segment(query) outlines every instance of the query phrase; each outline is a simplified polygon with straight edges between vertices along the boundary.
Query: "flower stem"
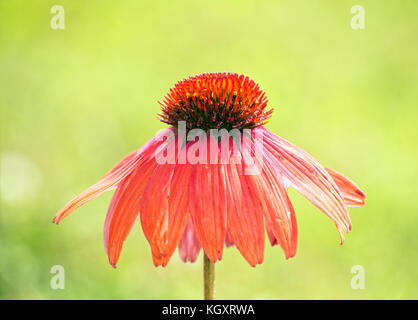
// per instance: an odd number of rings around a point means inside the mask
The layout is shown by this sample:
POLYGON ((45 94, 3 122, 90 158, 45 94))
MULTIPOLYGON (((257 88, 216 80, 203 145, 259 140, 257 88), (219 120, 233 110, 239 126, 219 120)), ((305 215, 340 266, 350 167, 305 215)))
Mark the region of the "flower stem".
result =
POLYGON ((215 275, 215 263, 214 263, 208 258, 206 254, 204 254, 204 300, 214 300, 215 275))

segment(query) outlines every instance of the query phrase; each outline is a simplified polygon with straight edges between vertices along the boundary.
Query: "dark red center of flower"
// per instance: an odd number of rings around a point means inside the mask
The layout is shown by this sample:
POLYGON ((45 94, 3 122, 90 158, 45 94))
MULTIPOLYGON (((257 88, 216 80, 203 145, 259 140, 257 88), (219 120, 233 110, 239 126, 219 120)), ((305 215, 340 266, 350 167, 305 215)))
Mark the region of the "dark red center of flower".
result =
POLYGON ((198 128, 205 130, 214 129, 251 129, 266 123, 273 110, 264 111, 267 105, 267 99, 264 93, 254 81, 243 75, 227 73, 204 73, 178 82, 165 97, 163 101, 159 102, 162 107, 162 111, 157 117, 163 122, 177 127, 179 121, 185 121, 187 130, 198 128))

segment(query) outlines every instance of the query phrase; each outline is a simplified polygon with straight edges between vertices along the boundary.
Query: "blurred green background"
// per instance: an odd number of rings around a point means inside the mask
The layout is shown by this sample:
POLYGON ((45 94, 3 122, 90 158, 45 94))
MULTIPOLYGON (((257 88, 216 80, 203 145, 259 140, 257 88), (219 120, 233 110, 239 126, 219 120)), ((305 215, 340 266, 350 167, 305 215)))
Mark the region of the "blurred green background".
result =
POLYGON ((368 195, 366 207, 350 209, 353 228, 342 247, 335 226, 328 218, 295 191, 289 192, 298 217, 299 239, 297 257, 286 261, 280 248, 267 245, 264 264, 252 269, 234 248, 227 249, 221 262, 217 264, 217 299, 418 299, 418 164, 418 5, 417 1, 219 1, 76 1, 62 0, 46 1, 0 0, 0 97, 1 125, 0 295, 2 299, 196 299, 202 298, 202 254, 196 264, 182 264, 176 252, 165 269, 153 267, 149 248, 138 222, 128 237, 116 271, 109 265, 103 246, 103 225, 112 191, 80 208, 57 226, 50 222, 57 211, 76 194, 95 182, 117 161, 130 151, 141 146, 165 125, 157 121, 158 102, 178 79, 204 72, 228 71, 246 74, 261 85, 275 110, 268 128, 308 151, 324 165, 340 171, 356 182, 368 195), (65 30, 53 30, 50 26, 51 8, 56 3, 65 8, 65 30), (365 8, 365 30, 352 30, 350 8, 357 3, 365 8), (51 290, 52 265, 62 265, 65 269, 65 290, 51 290), (351 267, 362 265, 365 271, 365 290, 353 290, 351 267))

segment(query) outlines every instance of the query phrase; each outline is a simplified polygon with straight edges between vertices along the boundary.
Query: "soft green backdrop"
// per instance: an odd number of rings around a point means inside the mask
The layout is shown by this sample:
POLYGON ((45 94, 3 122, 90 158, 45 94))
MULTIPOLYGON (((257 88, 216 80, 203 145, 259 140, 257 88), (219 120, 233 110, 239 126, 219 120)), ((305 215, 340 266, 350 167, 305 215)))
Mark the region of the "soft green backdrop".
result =
POLYGON ((159 109, 157 102, 178 79, 203 72, 228 71, 246 74, 256 80, 267 93, 269 104, 275 111, 268 128, 310 152, 323 164, 342 172, 358 183, 368 195, 366 207, 350 209, 354 228, 341 247, 334 223, 296 192, 290 191, 300 225, 297 257, 286 261, 279 247, 266 247, 265 263, 252 269, 234 248, 226 250, 223 261, 217 264, 217 297, 225 299, 418 299, 418 267, 418 163, 418 1, 276 1, 150 1, 0 0, 0 88, 1 134, 0 297, 6 299, 115 299, 198 299, 202 297, 202 261, 183 265, 176 252, 166 269, 153 267, 148 246, 138 222, 128 238, 116 271, 109 265, 103 246, 103 223, 112 192, 108 193, 82 207, 57 226, 51 223, 52 217, 68 200, 101 177, 123 155, 142 145, 164 126, 155 116, 159 109), (65 7, 65 31, 50 28, 51 6, 59 3, 65 7), (352 30, 350 9, 356 3, 365 7, 365 30, 352 30), (62 265, 65 269, 65 290, 51 290, 52 265, 62 265), (352 290, 351 267, 362 265, 365 271, 365 290, 352 290))

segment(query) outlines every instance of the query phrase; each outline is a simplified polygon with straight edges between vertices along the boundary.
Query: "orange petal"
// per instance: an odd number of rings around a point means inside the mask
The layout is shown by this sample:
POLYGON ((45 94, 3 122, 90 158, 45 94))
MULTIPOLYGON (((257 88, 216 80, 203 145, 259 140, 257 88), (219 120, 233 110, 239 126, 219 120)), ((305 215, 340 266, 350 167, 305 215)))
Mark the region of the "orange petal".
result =
POLYGON ((227 248, 235 245, 234 244, 234 243, 231 237, 228 232, 229 231, 226 231, 225 238, 225 245, 227 248))
POLYGON ((119 163, 110 171, 98 182, 81 193, 74 198, 63 207, 54 218, 53 222, 57 224, 69 214, 76 209, 81 206, 85 203, 93 199, 98 196, 104 192, 116 187, 118 183, 128 175, 134 169, 138 162, 139 157, 131 156, 131 153, 119 163), (123 162, 123 164, 119 164, 123 162))
MULTIPOLYGON (((287 258, 294 256, 296 250, 297 236, 297 230, 295 214, 293 207, 288 197, 287 192, 275 175, 269 165, 263 158, 262 150, 255 137, 252 140, 256 142, 252 144, 254 152, 253 160, 254 164, 258 169, 259 174, 249 175, 245 176, 251 188, 255 194, 254 200, 259 202, 258 209, 264 217, 267 232, 271 245, 280 244, 287 258)), ((244 158, 249 160, 250 150, 248 147, 244 158)), ((245 137, 244 140, 249 138, 245 137)), ((251 144, 246 145, 251 146, 251 144)))
MULTIPOLYGON (((158 136, 148 141, 135 155, 135 152, 130 153, 119 162, 100 180, 98 182, 81 193, 74 198, 63 207, 54 218, 53 222, 57 224, 70 213, 82 205, 98 196, 104 192, 114 188, 137 167, 140 162, 144 160, 144 154, 149 154, 150 150, 155 150, 162 142, 158 139, 157 139, 158 136)), ((167 128, 160 133, 163 134, 168 130, 172 130, 172 128, 167 128)))
POLYGON ((267 163, 262 176, 263 185, 260 191, 260 199, 266 203, 264 214, 266 226, 268 226, 276 240, 274 242, 270 234, 270 241, 272 245, 276 242, 281 246, 287 258, 295 256, 297 244, 297 228, 295 212, 289 198, 286 190, 280 183, 272 172, 267 163))
POLYGON ((263 262, 264 256, 265 236, 263 214, 263 206, 258 197, 258 193, 254 191, 252 182, 245 176, 244 165, 235 163, 230 158, 230 163, 224 165, 225 171, 226 190, 227 200, 227 209, 228 233, 237 248, 250 265, 254 267, 263 262))
POLYGON ((139 154, 137 153, 142 150, 140 149, 138 149, 133 151, 127 155, 109 170, 104 176, 105 177, 114 172, 120 168, 124 165, 135 156, 139 154))
POLYGON ((221 260, 224 246, 226 226, 226 210, 225 187, 225 179, 222 166, 219 164, 210 164, 209 151, 211 139, 206 138, 207 143, 202 141, 196 143, 206 143, 207 148, 203 152, 208 164, 202 164, 198 163, 191 166, 191 172, 189 188, 190 206, 190 212, 194 230, 198 240, 207 256, 214 262, 221 260))
MULTIPOLYGON (((188 213, 188 184, 191 168, 189 164, 158 164, 155 168, 150 177, 148 183, 140 200, 141 222, 142 228, 146 237, 150 244, 155 266, 159 265, 166 266, 174 251, 184 230, 186 224, 188 213)), ((171 143, 177 143, 173 139, 171 143)))
POLYGON ((344 202, 346 206, 363 206, 365 203, 366 194, 353 182, 343 175, 334 170, 329 168, 325 168, 337 185, 343 196, 344 202))
POLYGON ((106 218, 104 230, 104 238, 105 248, 108 255, 110 264, 115 267, 120 255, 123 244, 139 214, 139 205, 140 197, 142 193, 150 175, 157 164, 153 156, 153 150, 150 150, 151 153, 147 159, 140 163, 138 167, 127 177, 119 184, 112 199, 106 218))
POLYGON ((180 257, 183 262, 195 262, 199 254, 201 247, 199 242, 194 232, 190 216, 188 217, 186 226, 181 237, 179 241, 178 248, 180 257))
POLYGON ((270 163, 277 176, 292 186, 328 216, 343 230, 348 233, 351 228, 351 221, 343 200, 341 193, 334 181, 324 168, 311 156, 307 153, 284 139, 272 133, 264 128, 260 128, 264 131, 264 154, 268 163, 270 163))

